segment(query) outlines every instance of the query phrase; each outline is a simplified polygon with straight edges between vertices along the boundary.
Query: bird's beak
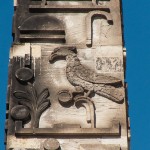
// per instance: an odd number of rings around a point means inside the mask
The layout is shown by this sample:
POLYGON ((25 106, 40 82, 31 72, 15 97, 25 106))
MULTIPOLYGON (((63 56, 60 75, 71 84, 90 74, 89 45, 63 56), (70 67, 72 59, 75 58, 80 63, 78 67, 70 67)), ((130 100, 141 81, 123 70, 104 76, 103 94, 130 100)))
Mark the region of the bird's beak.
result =
POLYGON ((49 62, 52 63, 56 58, 57 60, 58 55, 56 53, 52 52, 49 58, 49 62))

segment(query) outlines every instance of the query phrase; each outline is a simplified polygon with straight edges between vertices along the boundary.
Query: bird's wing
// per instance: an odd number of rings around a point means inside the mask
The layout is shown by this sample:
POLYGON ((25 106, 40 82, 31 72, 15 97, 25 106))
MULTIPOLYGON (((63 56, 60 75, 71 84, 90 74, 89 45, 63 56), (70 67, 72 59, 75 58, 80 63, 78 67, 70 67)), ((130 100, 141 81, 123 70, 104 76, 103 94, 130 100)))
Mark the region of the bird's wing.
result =
POLYGON ((119 79, 111 76, 108 76, 97 73, 90 69, 84 66, 80 65, 81 66, 77 66, 75 70, 77 76, 81 79, 92 83, 103 84, 115 84, 123 82, 119 79))

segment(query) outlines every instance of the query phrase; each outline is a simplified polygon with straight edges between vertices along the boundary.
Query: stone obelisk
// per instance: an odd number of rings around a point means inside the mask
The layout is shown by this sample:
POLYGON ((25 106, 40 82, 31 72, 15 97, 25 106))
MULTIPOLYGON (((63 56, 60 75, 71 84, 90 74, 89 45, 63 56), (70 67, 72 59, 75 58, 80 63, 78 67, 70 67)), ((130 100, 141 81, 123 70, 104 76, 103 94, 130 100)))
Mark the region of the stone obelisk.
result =
POLYGON ((6 150, 129 150, 130 136, 130 129, 128 113, 128 102, 126 94, 126 83, 124 82, 126 65, 126 51, 124 47, 123 33, 121 0, 59 0, 14 0, 13 37, 14 41, 10 50, 9 75, 6 124, 6 150))

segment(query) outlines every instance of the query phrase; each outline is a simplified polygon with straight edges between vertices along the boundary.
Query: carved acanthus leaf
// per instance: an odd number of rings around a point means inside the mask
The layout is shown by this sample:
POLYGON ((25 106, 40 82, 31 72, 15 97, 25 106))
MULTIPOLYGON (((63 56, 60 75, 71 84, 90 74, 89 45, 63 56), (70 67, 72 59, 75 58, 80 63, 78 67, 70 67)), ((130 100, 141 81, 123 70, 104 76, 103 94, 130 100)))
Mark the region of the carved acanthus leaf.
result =
POLYGON ((27 107, 28 109, 29 107, 31 118, 31 127, 37 128, 39 125, 39 121, 40 117, 43 112, 44 111, 49 107, 50 103, 50 102, 47 98, 49 97, 49 93, 48 89, 44 89, 38 96, 37 93, 37 92, 34 86, 30 83, 29 82, 26 88, 26 92, 22 91, 16 91, 15 90, 14 95, 18 100, 19 98, 19 103, 27 107))
POLYGON ((50 100, 45 99, 49 96, 49 92, 48 89, 44 89, 39 95, 37 99, 37 103, 38 107, 43 103, 48 101, 50 100))
POLYGON ((26 93, 28 92, 20 91, 16 91, 13 93, 15 97, 19 99, 23 99, 27 101, 27 100, 30 101, 31 100, 28 94, 26 93))

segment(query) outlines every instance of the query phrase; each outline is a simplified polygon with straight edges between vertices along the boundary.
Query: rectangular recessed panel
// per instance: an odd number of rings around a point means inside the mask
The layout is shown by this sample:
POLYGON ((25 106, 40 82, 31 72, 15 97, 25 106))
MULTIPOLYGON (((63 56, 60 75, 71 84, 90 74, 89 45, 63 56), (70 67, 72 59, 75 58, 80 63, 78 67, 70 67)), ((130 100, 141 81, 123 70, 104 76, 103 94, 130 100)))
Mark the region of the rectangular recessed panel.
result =
POLYGON ((111 145, 107 144, 109 145, 97 144, 81 144, 80 146, 80 150, 121 150, 119 145, 111 145))
POLYGON ((30 5, 29 8, 30 10, 35 12, 42 11, 44 12, 45 11, 49 12, 54 11, 67 11, 65 12, 69 11, 73 11, 71 12, 76 11, 74 12, 79 11, 87 11, 102 10, 109 11, 109 8, 108 8, 104 6, 93 6, 92 4, 90 5, 64 5, 66 6, 60 5, 44 5, 46 6, 38 5, 30 5))

